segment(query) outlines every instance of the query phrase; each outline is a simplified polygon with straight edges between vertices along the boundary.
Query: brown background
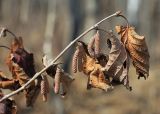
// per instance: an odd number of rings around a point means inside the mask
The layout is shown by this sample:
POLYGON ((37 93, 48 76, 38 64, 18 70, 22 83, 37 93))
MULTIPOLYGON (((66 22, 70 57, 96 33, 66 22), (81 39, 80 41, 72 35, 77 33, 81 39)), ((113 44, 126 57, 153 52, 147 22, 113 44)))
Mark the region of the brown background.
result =
MULTIPOLYGON (((110 93, 105 93, 100 90, 94 89, 90 91, 86 91, 86 78, 81 72, 75 75, 76 80, 73 84, 67 98, 63 99, 53 93, 52 86, 52 79, 50 83, 51 92, 50 90, 49 100, 47 103, 43 103, 40 95, 33 109, 25 107, 24 97, 22 93, 14 97, 18 105, 18 113, 21 114, 159 114, 160 110, 159 106, 160 100, 159 67, 160 59, 160 44, 159 46, 160 38, 160 0, 0 0, 0 27, 6 27, 12 31, 18 36, 22 36, 24 40, 24 44, 27 50, 34 53, 36 68, 37 72, 42 68, 41 59, 44 53, 48 54, 50 57, 55 58, 66 45, 81 33, 99 20, 119 10, 122 10, 124 15, 126 16, 131 24, 136 27, 136 32, 146 37, 146 39, 151 57, 150 60, 150 77, 145 81, 142 79, 138 80, 133 67, 131 67, 130 74, 130 82, 133 88, 132 92, 127 91, 123 86, 116 87, 114 91, 110 93)), ((116 24, 124 24, 123 20, 114 18, 102 24, 101 27, 108 30, 113 29, 116 24)), ((0 48, 0 69, 4 71, 8 76, 12 75, 8 71, 4 61, 6 56, 7 50, 0 48)), ((73 75, 70 69, 70 63, 71 55, 73 52, 73 48, 59 60, 64 63, 64 68, 73 75)), ((9 45, 11 41, 10 36, 6 39, 2 38, 0 40, 0 45, 9 45)), ((94 33, 91 33, 84 37, 84 41, 87 42, 94 33)), ((4 91, 5 93, 9 93, 11 91, 4 91)), ((103 46, 105 41, 103 38, 103 46)), ((104 47, 102 51, 106 51, 104 47)))

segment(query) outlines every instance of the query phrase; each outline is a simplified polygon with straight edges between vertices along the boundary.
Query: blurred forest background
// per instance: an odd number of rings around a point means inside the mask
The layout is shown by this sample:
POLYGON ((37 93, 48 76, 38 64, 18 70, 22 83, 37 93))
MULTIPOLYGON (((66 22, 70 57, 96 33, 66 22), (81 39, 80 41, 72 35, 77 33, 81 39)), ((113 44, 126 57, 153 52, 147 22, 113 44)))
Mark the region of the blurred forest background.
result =
MULTIPOLYGON (((59 96, 55 95, 52 89, 52 79, 50 84, 51 89, 48 103, 43 102, 40 95, 32 109, 25 107, 25 102, 23 94, 19 94, 14 97, 18 106, 18 114, 89 114, 160 114, 160 110, 159 106, 160 100, 160 83, 159 85, 160 78, 159 74, 160 62, 160 24, 160 0, 0 0, 0 27, 6 27, 17 35, 23 37, 25 48, 34 53, 36 68, 37 72, 43 68, 41 61, 43 55, 46 54, 50 56, 50 58, 55 58, 66 45, 85 30, 103 18, 114 13, 118 10, 121 10, 128 19, 131 25, 135 26, 137 33, 145 36, 148 45, 151 58, 150 59, 150 77, 146 80, 142 79, 138 81, 135 71, 135 69, 131 68, 130 77, 130 83, 134 90, 130 92, 123 87, 116 87, 115 90, 109 93, 105 93, 100 90, 94 89, 87 91, 86 86, 87 78, 80 73, 75 76, 76 79, 72 86, 67 98, 63 99, 59 96)), ((114 18, 102 24, 101 27, 108 30, 114 29, 114 25, 125 24, 124 19, 114 18)), ((74 47, 62 57, 60 61, 64 63, 64 68, 74 76, 70 69, 71 57, 74 47)), ((8 71, 8 69, 4 62, 7 51, 0 47, 0 69, 4 71, 8 76, 12 75, 8 71)), ((11 39, 0 39, 0 45, 10 45, 11 39)), ((88 42, 93 33, 91 33, 83 38, 84 42, 88 42)), ((9 93, 11 91, 5 91, 5 93, 9 93)))

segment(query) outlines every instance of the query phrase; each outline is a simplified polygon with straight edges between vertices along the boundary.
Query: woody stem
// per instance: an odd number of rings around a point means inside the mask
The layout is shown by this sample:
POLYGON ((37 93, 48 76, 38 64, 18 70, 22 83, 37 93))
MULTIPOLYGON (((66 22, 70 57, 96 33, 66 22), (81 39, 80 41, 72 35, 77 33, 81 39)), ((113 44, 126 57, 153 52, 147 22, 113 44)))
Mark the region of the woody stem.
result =
POLYGON ((123 18, 126 22, 127 24, 127 27, 131 26, 129 25, 129 21, 128 20, 124 15, 120 14, 116 16, 123 18))
POLYGON ((35 74, 30 80, 21 87, 15 91, 13 91, 13 92, 9 94, 4 96, 4 97, 0 99, 0 103, 1 102, 6 99, 18 93, 23 90, 33 81, 44 72, 51 66, 55 64, 55 63, 68 49, 81 38, 91 31, 95 29, 102 23, 112 17, 118 16, 118 15, 122 12, 118 11, 117 12, 109 16, 108 16, 100 21, 98 22, 94 25, 88 29, 79 36, 74 40, 71 42, 70 43, 64 50, 62 50, 60 54, 52 61, 51 62, 51 63, 40 71, 35 74))

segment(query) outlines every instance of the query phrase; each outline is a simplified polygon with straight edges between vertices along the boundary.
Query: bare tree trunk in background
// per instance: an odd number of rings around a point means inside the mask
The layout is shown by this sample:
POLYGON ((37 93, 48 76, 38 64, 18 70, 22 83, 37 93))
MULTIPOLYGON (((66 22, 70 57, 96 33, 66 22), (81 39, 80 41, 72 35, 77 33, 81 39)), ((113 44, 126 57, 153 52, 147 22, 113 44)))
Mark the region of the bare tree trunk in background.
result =
MULTIPOLYGON (((100 20, 108 15, 112 14, 114 11, 114 3, 113 5, 114 1, 112 0, 113 1, 109 0, 99 0, 101 1, 96 1, 97 8, 96 11, 96 17, 97 17, 96 21, 100 20)), ((106 38, 106 34, 104 32, 100 32, 101 40, 100 38, 101 45, 102 43, 101 47, 101 51, 105 53, 107 53, 107 46, 106 42, 107 42, 106 38)), ((105 21, 102 25, 101 23, 100 28, 102 28, 106 30, 112 29, 111 28, 114 22, 112 21, 114 20, 107 20, 109 21, 105 21)))
POLYGON ((151 37, 152 42, 151 42, 153 46, 154 52, 154 53, 158 53, 153 56, 155 57, 152 56, 154 60, 154 62, 153 60, 154 64, 157 64, 158 61, 160 61, 159 57, 160 59, 158 52, 159 54, 159 49, 160 35, 160 20, 159 22, 160 18, 160 0, 157 0, 153 3, 155 3, 154 8, 154 10, 151 18, 152 20, 152 27, 150 32, 152 33, 152 39, 151 37))
MULTIPOLYGON (((84 24, 83 25, 84 19, 84 6, 83 1, 85 0, 77 1, 73 0, 69 0, 69 7, 72 23, 71 21, 71 25, 69 29, 72 31, 71 35, 69 39, 69 41, 71 41, 79 35, 81 31, 84 24)), ((70 69, 69 64, 70 66, 71 56, 69 55, 73 52, 73 48, 67 53, 71 53, 70 54, 66 54, 65 58, 64 59, 65 61, 64 66, 64 70, 69 71, 70 69)))
POLYGON ((29 12, 30 0, 21 0, 20 3, 21 1, 20 12, 20 21, 23 23, 27 23, 29 16, 29 12))
MULTIPOLYGON (((116 0, 112 1, 113 3, 112 4, 114 5, 114 9, 111 11, 117 12, 115 11, 121 10, 122 12, 122 14, 126 15, 127 13, 127 6, 128 0, 116 0)), ((126 24, 124 20, 120 18, 115 19, 113 21, 113 25, 115 26, 117 24, 121 23, 125 23, 126 24)))
POLYGON ((19 1, 15 0, 16 1, 10 0, 2 0, 4 1, 0 1, 2 2, 1 7, 2 5, 2 12, 1 10, 2 16, 2 20, 6 23, 5 27, 7 24, 7 26, 11 25, 12 26, 16 26, 14 25, 18 26, 19 23, 17 23, 19 20, 19 9, 20 11, 19 5, 19 1))
MULTIPOLYGON (((84 10, 85 14, 84 25, 83 31, 87 29, 91 26, 95 24, 96 22, 96 18, 97 6, 96 8, 97 4, 96 6, 96 0, 85 0, 84 3, 85 5, 84 10)), ((89 39, 85 38, 84 41, 89 42, 89 39)), ((92 33, 91 35, 93 35, 92 33)))
POLYGON ((154 10, 156 10, 156 14, 158 18, 156 20, 158 21, 156 21, 158 24, 158 29, 157 27, 158 33, 158 38, 160 38, 160 21, 159 23, 160 17, 160 1, 158 0, 157 7, 155 8, 159 8, 154 10))
POLYGON ((155 5, 156 0, 141 0, 141 2, 140 9, 144 9, 143 10, 139 10, 139 21, 140 19, 139 23, 140 27, 140 32, 146 35, 146 36, 148 40, 149 42, 149 40, 152 41, 151 35, 152 37, 154 33, 151 32, 152 27, 153 27, 152 25, 153 17, 154 8, 156 4, 155 5))
POLYGON ((140 9, 144 9, 143 10, 139 10, 139 21, 140 33, 145 36, 147 40, 146 39, 147 43, 152 47, 149 48, 150 54, 151 55, 153 55, 154 51, 150 51, 153 50, 154 46, 152 49, 153 39, 155 39, 151 37, 154 36, 155 32, 154 34, 154 31, 152 31, 153 27, 153 25, 152 25, 154 21, 153 15, 155 6, 156 4, 156 0, 141 0, 140 9))
POLYGON ((0 21, 2 21, 2 1, 0 1, 0 21))
POLYGON ((127 7, 127 15, 129 23, 133 25, 138 26, 138 22, 137 18, 138 16, 138 12, 140 9, 140 4, 141 0, 128 0, 127 7))
POLYGON ((9 21, 11 18, 12 7, 10 6, 12 6, 12 2, 14 1, 10 0, 2 0, 4 1, 0 1, 2 2, 1 7, 2 5, 2 12, 1 10, 2 14, 3 20, 9 21))
MULTIPOLYGON (((56 27, 54 31, 54 39, 51 41, 53 42, 52 46, 54 54, 54 57, 59 54, 60 51, 62 51, 62 49, 66 47, 72 39, 72 27, 73 23, 71 15, 70 6, 68 5, 70 5, 68 1, 64 0, 58 0, 56 5, 57 7, 56 14, 57 12, 56 17, 55 24, 56 27), (62 4, 66 4, 63 7, 62 9, 62 4)), ((68 54, 65 56, 64 56, 59 60, 63 60, 69 55, 68 54), (65 57, 64 59, 63 57, 64 57, 65 57)))
MULTIPOLYGON (((113 7, 114 9, 113 1, 107 0, 103 0, 96 3, 99 3, 97 4, 98 6, 97 11, 98 9, 97 14, 98 20, 100 20, 107 15, 111 14, 112 12, 113 14, 113 7)), ((103 23, 104 24, 100 26, 104 28, 106 29, 110 27, 112 26, 110 25, 112 25, 110 21, 107 21, 103 23)))
MULTIPOLYGON (((55 24, 56 12, 56 6, 57 0, 48 0, 48 9, 47 13, 46 26, 44 40, 43 48, 43 52, 48 56, 50 57, 48 58, 53 58, 52 41, 52 40, 54 37, 53 33, 55 28, 55 24)), ((53 96, 53 101, 52 99, 50 103, 49 101, 51 108, 50 106, 51 110, 53 110, 52 107, 54 105, 56 110, 55 111, 56 114, 64 114, 64 109, 62 101, 59 97, 55 96, 53 96)))
POLYGON ((56 11, 56 0, 48 0, 48 8, 46 20, 46 24, 44 36, 45 37, 44 39, 43 52, 49 56, 51 59, 53 55, 52 48, 52 42, 53 34, 55 26, 56 11))

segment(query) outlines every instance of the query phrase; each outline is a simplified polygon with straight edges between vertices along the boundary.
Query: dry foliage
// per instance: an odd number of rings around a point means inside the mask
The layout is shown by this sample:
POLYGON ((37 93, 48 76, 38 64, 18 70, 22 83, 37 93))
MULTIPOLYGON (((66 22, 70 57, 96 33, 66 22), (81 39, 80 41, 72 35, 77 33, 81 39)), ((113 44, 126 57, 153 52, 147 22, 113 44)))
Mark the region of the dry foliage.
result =
MULTIPOLYGON (((0 37, 5 37, 7 34, 7 32, 11 33, 14 37, 10 47, 11 48, 5 47, 10 50, 10 51, 6 59, 6 63, 12 75, 12 79, 7 78, 4 73, 0 70, 0 88, 5 89, 9 89, 13 91, 13 94, 10 94, 9 97, 23 90, 25 94, 27 106, 32 106, 40 92, 44 101, 47 101, 47 95, 49 92, 49 84, 47 76, 50 76, 53 80, 53 87, 55 94, 59 95, 63 98, 65 97, 74 79, 60 67, 60 65, 55 63, 76 41, 77 45, 72 61, 72 69, 74 73, 83 72, 87 77, 87 89, 96 88, 106 91, 112 90, 115 85, 123 84, 127 89, 132 90, 129 84, 129 78, 128 74, 130 65, 130 58, 134 66, 138 75, 138 78, 143 77, 146 79, 149 75, 149 55, 148 48, 145 41, 145 37, 141 36, 136 33, 134 28, 129 26, 129 23, 126 27, 120 26, 116 26, 116 31, 120 36, 120 40, 111 30, 109 32, 99 28, 99 24, 110 18, 114 16, 118 16, 122 17, 127 20, 124 16, 120 14, 121 12, 119 11, 105 18, 94 25, 89 29, 83 33, 72 42, 52 61, 48 60, 46 55, 42 58, 42 62, 45 67, 40 72, 36 73, 34 63, 34 59, 33 54, 26 51, 23 45, 23 41, 21 37, 17 37, 10 31, 6 29, 2 29, 0 33, 0 37), (100 39, 101 37, 99 33, 100 30, 107 33, 110 37, 106 41, 110 50, 108 55, 101 52, 100 48, 101 46, 100 39), (93 36, 88 44, 77 40, 92 30, 98 30, 94 36, 93 36)), ((16 114, 17 111, 16 106, 14 101, 8 99, 8 96, 3 98, 2 92, 0 90, 0 98, 2 98, 0 105, 0 113, 7 114, 16 114)), ((6 46, 0 46, 1 48, 6 46)))
POLYGON ((83 46, 82 51, 83 49, 83 56, 82 60, 83 68, 83 73, 87 75, 88 79, 87 89, 90 89, 92 87, 101 89, 107 91, 107 90, 113 88, 110 85, 109 81, 105 79, 105 75, 104 74, 101 70, 101 67, 102 69, 104 63, 107 63, 107 57, 103 54, 99 54, 99 57, 95 59, 94 58, 96 57, 93 58, 91 54, 90 55, 87 47, 89 47, 83 42, 78 42, 79 45, 83 46))
POLYGON ((17 81, 19 80, 13 79, 8 79, 2 71, 0 71, 0 88, 5 89, 15 90, 19 88, 20 86, 19 82, 17 81))
MULTIPOLYGON (((11 50, 7 58, 6 62, 8 66, 10 71, 12 74, 13 79, 17 80, 18 84, 19 82, 19 87, 24 85, 36 72, 34 66, 34 62, 33 55, 32 53, 28 53, 24 48, 23 43, 23 41, 21 37, 17 38, 14 38, 11 45, 11 50)), ((33 82, 26 90, 25 88, 26 104, 28 106, 32 106, 34 103, 40 91, 40 79, 38 79, 38 81, 37 85, 33 82)))
MULTIPOLYGON (((17 107, 14 100, 7 99, 2 102, 0 102, 0 114, 17 114, 17 107)), ((3 96, 3 94, 1 90, 0 91, 0 98, 4 97, 3 96)))
POLYGON ((150 57, 149 55, 148 48, 145 41, 145 37, 143 36, 138 35, 135 31, 135 28, 134 27, 130 27, 116 26, 116 30, 117 32, 120 36, 122 42, 125 46, 132 60, 132 62, 135 68, 136 68, 136 73, 137 71, 138 78, 143 77, 146 79, 149 75, 149 57, 150 57))
POLYGON ((110 48, 109 57, 109 59, 107 63, 104 68, 101 69, 106 72, 105 73, 105 74, 114 79, 113 80, 113 81, 117 81, 121 83, 127 87, 125 88, 130 88, 129 85, 128 75, 129 67, 129 60, 128 55, 123 44, 120 41, 113 33, 111 30, 109 33, 110 35, 110 39, 109 37, 108 42, 111 42, 108 44, 110 48))
POLYGON ((127 89, 132 90, 132 88, 129 84, 129 78, 128 74, 130 65, 130 57, 132 58, 133 64, 136 68, 136 70, 139 75, 139 77, 143 76, 144 77, 149 75, 149 55, 146 43, 145 42, 144 37, 137 35, 134 31, 133 27, 127 29, 127 27, 124 29, 119 29, 123 27, 115 27, 118 32, 118 34, 121 34, 121 40, 120 40, 116 37, 112 31, 106 32, 110 36, 107 40, 108 48, 109 46, 110 51, 108 55, 108 60, 106 55, 102 53, 100 53, 100 41, 99 43, 100 36, 98 31, 91 39, 88 45, 87 45, 83 42, 79 41, 73 58, 72 61, 72 66, 74 66, 73 71, 80 65, 77 61, 80 57, 81 62, 83 65, 83 73, 87 75, 88 76, 88 80, 87 87, 88 89, 92 87, 101 89, 106 91, 109 89, 113 89, 112 85, 113 86, 116 85, 123 84, 127 89), (79 56, 79 53, 80 53, 84 56, 79 56), (75 56, 77 52, 78 52, 77 56, 75 56), (80 51, 80 47, 81 47, 81 51, 80 51), (121 31, 124 30, 123 32, 121 31))

